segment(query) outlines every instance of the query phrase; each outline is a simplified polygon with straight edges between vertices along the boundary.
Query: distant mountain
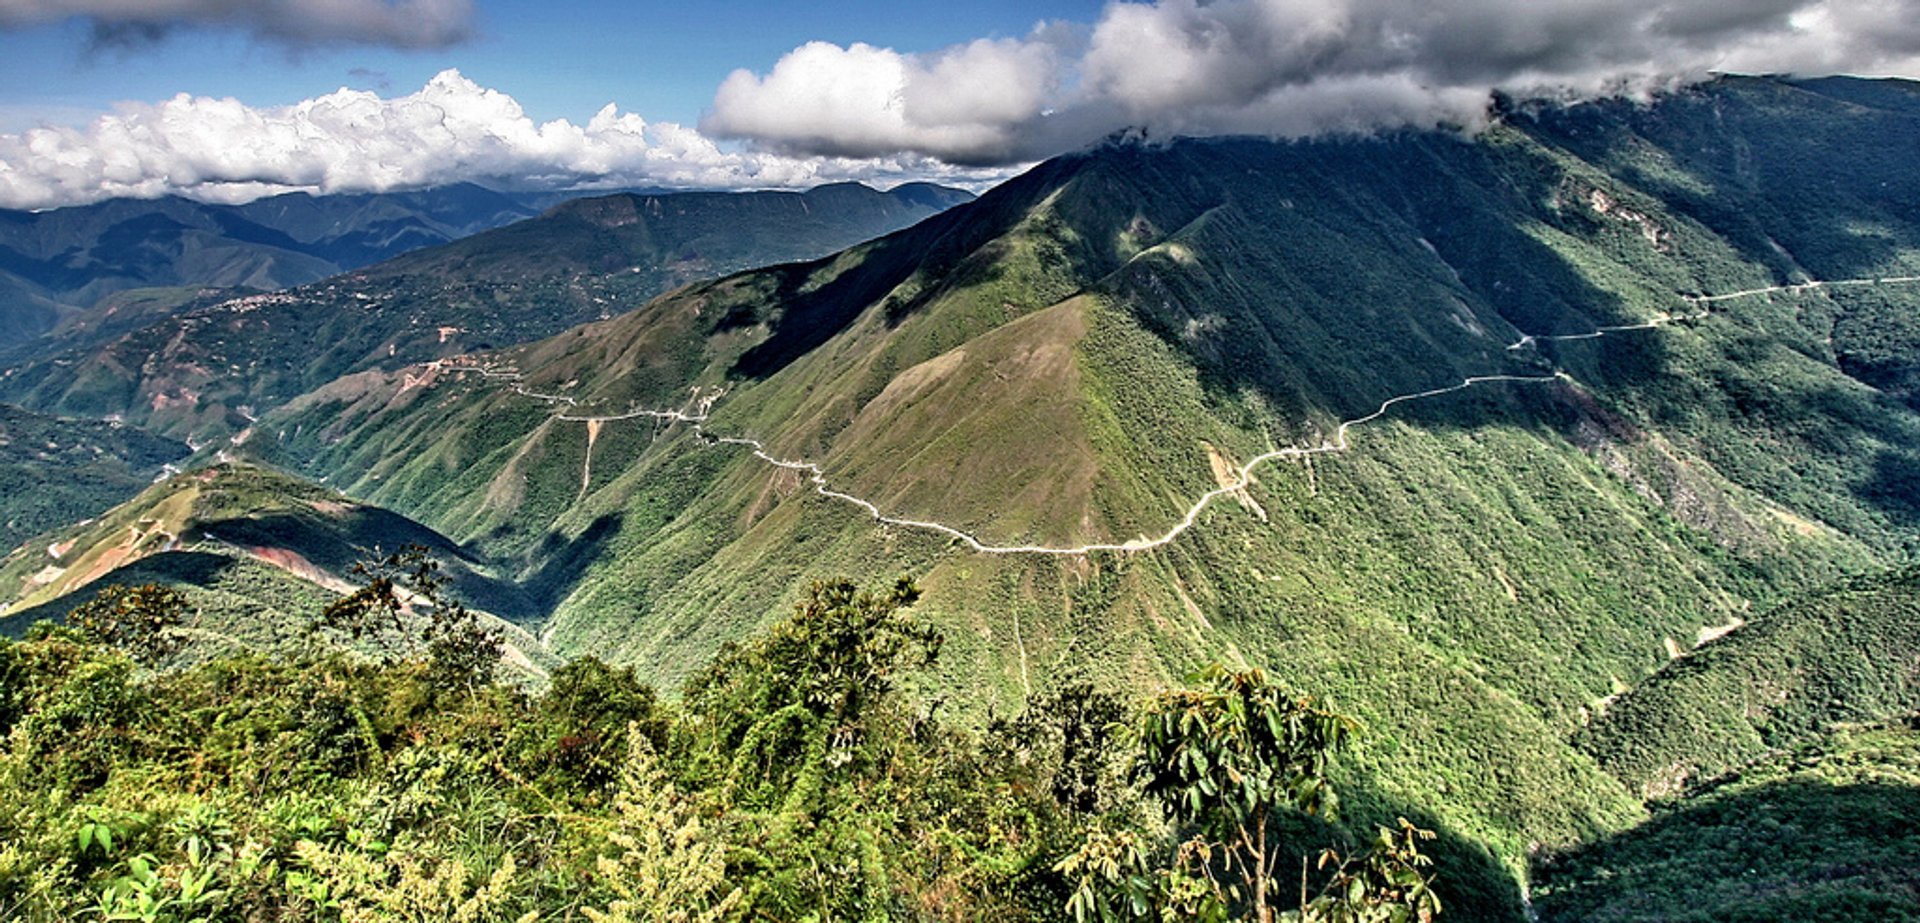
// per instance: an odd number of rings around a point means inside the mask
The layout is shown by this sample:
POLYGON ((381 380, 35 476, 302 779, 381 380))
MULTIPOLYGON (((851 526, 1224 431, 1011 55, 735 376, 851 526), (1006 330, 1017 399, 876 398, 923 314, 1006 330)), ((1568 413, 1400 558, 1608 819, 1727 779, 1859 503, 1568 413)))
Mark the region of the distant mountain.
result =
MULTIPOLYGON (((886 193, 843 183, 804 192, 624 194, 566 202, 533 219, 401 256, 358 272, 282 292, 203 300, 138 326, 115 320, 107 307, 63 325, 23 364, 0 374, 0 393, 27 406, 71 415, 120 418, 179 438, 214 440, 243 430, 251 417, 340 375, 517 343, 628 309, 674 286, 754 266, 818 256, 919 221, 971 196, 961 191, 912 183, 886 193)), ((319 224, 302 203, 282 202, 272 217, 308 231, 319 224)))
MULTIPOLYGON (((1646 817, 1638 778, 1612 775, 1578 739, 1605 703, 1740 620, 1848 576, 1888 570, 1920 547, 1920 417, 1907 390, 1908 320, 1920 314, 1920 96, 1913 84, 1728 78, 1643 103, 1511 108, 1479 137, 1417 132, 1290 143, 1238 138, 1113 145, 1061 158, 916 226, 826 257, 689 285, 634 310, 513 349, 347 375, 263 415, 243 448, 425 523, 559 600, 542 633, 555 653, 611 656, 670 686, 719 647, 781 616, 810 580, 840 572, 868 581, 912 573, 927 591, 918 609, 948 633, 938 681, 962 708, 1005 710, 1073 678, 1139 689, 1213 659, 1257 665, 1359 717, 1365 738, 1345 764, 1354 817, 1424 816, 1449 846, 1522 869, 1529 851, 1628 828, 1646 817)), ((1520 919, 1521 878, 1448 898, 1463 919, 1520 919)), ((513 262, 513 247, 462 264, 456 248, 407 257, 470 273, 513 262)), ((647 210, 612 202, 581 225, 615 225, 647 210)), ((592 268, 599 233, 583 232, 571 249, 592 268)))
POLYGON ((151 200, 116 199, 90 205, 35 212, 0 210, 0 352, 55 328, 64 318, 97 304, 104 297, 125 289, 182 286, 275 290, 306 283, 416 249, 453 240, 536 214, 532 199, 463 184, 420 191, 319 196, 297 193, 264 198, 241 206, 210 205, 173 197, 151 200))

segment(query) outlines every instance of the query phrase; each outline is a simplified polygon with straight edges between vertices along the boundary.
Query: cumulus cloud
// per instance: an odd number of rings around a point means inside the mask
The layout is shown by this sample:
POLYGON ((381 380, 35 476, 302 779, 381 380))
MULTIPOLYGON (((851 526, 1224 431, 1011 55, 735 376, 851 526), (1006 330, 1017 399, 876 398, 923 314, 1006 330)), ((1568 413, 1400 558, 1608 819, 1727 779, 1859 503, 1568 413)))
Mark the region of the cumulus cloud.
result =
POLYGON ((773 141, 813 153, 864 158, 910 149, 953 161, 996 160, 1054 93, 1059 68, 1054 47, 1044 42, 980 40, 927 56, 912 56, 859 43, 844 48, 825 42, 811 42, 784 56, 765 78, 741 69, 731 74, 718 89, 712 112, 701 126, 707 131, 773 141))
POLYGON ((1002 163, 1045 157, 1125 127, 1145 127, 1155 135, 1245 133, 1294 136, 1401 126, 1474 125, 1484 120, 1491 90, 1575 97, 1653 89, 1723 71, 1752 72, 1920 74, 1920 0, 1370 0, 1158 0, 1108 3, 1093 24, 1047 23, 1023 38, 976 42, 927 54, 814 42, 788 53, 764 75, 738 70, 719 88, 702 129, 790 151, 858 156, 913 152, 960 163, 1002 163))
POLYGON ((76 19, 91 24, 97 44, 129 44, 154 40, 179 27, 208 27, 240 30, 260 39, 297 44, 361 44, 413 48, 443 47, 464 41, 472 34, 474 15, 472 0, 0 0, 0 28, 15 28, 76 19))
POLYGON ((584 127, 563 119, 536 124, 510 96, 448 70, 413 94, 386 99, 372 92, 344 89, 287 107, 252 108, 234 99, 181 95, 156 104, 127 104, 81 128, 42 127, 0 137, 0 207, 41 208, 82 203, 116 196, 147 197, 181 194, 209 201, 242 201, 277 192, 381 191, 475 180, 513 188, 611 188, 625 186, 725 188, 795 188, 851 178, 879 182, 912 178, 942 179, 977 186, 1003 174, 968 172, 913 154, 858 160, 819 155, 797 156, 725 148, 690 126, 651 122, 608 103, 584 127))

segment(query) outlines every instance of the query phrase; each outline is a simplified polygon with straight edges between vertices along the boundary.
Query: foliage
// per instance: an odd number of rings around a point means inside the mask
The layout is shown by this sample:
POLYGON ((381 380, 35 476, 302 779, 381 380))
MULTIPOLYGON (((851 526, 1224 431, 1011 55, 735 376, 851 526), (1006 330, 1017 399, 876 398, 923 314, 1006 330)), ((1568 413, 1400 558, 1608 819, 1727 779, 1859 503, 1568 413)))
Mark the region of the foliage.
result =
POLYGON ((993 757, 1030 765, 1051 766, 1046 785, 1056 804, 1072 814, 1092 817, 1114 808, 1123 793, 1122 764, 1129 711, 1126 701, 1086 680, 1068 680, 1059 688, 1030 700, 1026 709, 1011 719, 996 718, 988 723, 986 745, 1005 749, 993 757))
MULTIPOLYGON (((1049 919, 1066 898, 1046 868, 1077 828, 1048 790, 1059 768, 1050 758, 1004 763, 988 758, 980 737, 938 724, 900 689, 903 678, 929 661, 940 640, 904 613, 916 592, 903 582, 864 591, 840 581, 821 584, 786 623, 736 650, 670 706, 626 670, 583 659, 559 669, 539 696, 482 678, 451 696, 423 646, 415 657, 371 659, 344 652, 216 657, 166 672, 135 672, 128 658, 68 628, 43 628, 24 641, 0 641, 0 712, 7 738, 0 781, 0 917, 50 921, 88 913, 131 919, 471 919, 720 920, 805 917, 1049 919), (763 701, 785 715, 775 720, 756 710, 763 701)), ((424 564, 404 553, 369 564, 370 586, 334 624, 390 626, 389 600, 405 600, 424 564)))
POLYGON ((536 772, 557 776, 556 783, 589 792, 613 784, 634 759, 632 747, 643 746, 650 755, 666 748, 672 713, 658 701, 652 688, 640 682, 631 666, 616 669, 591 656, 568 662, 550 674, 546 691, 536 703, 537 719, 518 728, 521 749, 539 754, 531 766, 536 772))
MULTIPOLYGON (((815 584, 785 621, 713 662, 670 704, 625 670, 582 659, 559 669, 541 694, 481 678, 450 696, 428 657, 371 659, 338 649, 274 658, 251 654, 213 658, 163 671, 135 671, 127 656, 69 628, 43 627, 21 641, 1 641, 0 915, 8 919, 249 920, 459 920, 722 921, 760 919, 1052 920, 1086 904, 1075 881, 1129 871, 1151 882, 1151 906, 1197 919, 1227 919, 1237 908, 1217 875, 1239 867, 1231 846, 1158 828, 1124 769, 1151 762, 1134 729, 1156 725, 1171 702, 1274 718, 1264 731, 1211 714, 1205 727, 1262 743, 1231 764, 1269 772, 1279 793, 1286 772, 1325 766, 1303 751, 1342 723, 1243 674, 1207 671, 1202 688, 1150 699, 1143 719, 1112 693, 1075 681, 1034 699, 1027 711, 977 730, 944 724, 910 686, 934 659, 942 638, 910 615, 918 590, 904 579, 868 589, 840 579, 815 584)), ((385 627, 396 612, 380 608, 434 577, 411 551, 369 563, 369 590, 334 622, 344 631, 363 615, 385 627)), ((1375 853, 1340 866, 1332 883, 1364 879, 1369 908, 1418 852, 1375 853)), ((1232 818, 1246 811, 1221 804, 1190 816, 1232 818)))
POLYGON ((1380 827, 1369 851, 1343 860, 1334 849, 1323 852, 1318 862, 1321 869, 1332 867, 1335 871, 1313 899, 1305 898, 1299 911, 1280 915, 1280 919, 1305 923, 1427 923, 1440 913, 1440 904, 1433 890, 1433 879, 1421 870, 1433 864, 1432 859, 1420 851, 1419 842, 1433 840, 1435 835, 1400 818, 1397 828, 1380 827))
POLYGON ((122 649, 137 659, 150 663, 162 661, 176 653, 184 643, 176 630, 183 624, 188 608, 187 600, 178 590, 150 583, 134 586, 114 585, 104 588, 91 600, 67 613, 68 624, 93 641, 122 649))
POLYGON ((1245 906, 1247 919, 1265 923, 1278 919, 1351 923, 1431 919, 1440 909, 1429 878, 1419 870, 1432 862, 1417 846, 1435 835, 1400 818, 1398 830, 1381 827, 1370 851, 1346 860, 1330 848, 1320 855, 1319 868, 1333 871, 1311 899, 1304 855, 1298 908, 1281 914, 1275 909, 1283 890, 1276 873, 1282 850, 1268 837, 1281 812, 1328 816, 1337 802, 1328 777, 1332 759, 1355 729, 1352 720, 1281 692, 1259 670, 1231 671, 1215 663, 1188 679, 1195 686, 1162 693, 1147 703, 1140 718, 1135 769, 1145 795, 1158 802, 1170 821, 1198 830, 1157 862, 1138 832, 1095 828, 1076 852, 1063 859, 1057 868, 1077 884, 1067 907, 1078 923, 1140 919, 1223 921, 1245 906))
MULTIPOLYGON (((816 582, 791 618, 775 626, 765 637, 743 646, 723 647, 710 666, 686 684, 689 709, 716 719, 697 728, 696 755, 706 757, 728 756, 727 775, 745 789, 739 796, 748 804, 804 804, 815 791, 802 781, 808 773, 843 766, 870 753, 865 746, 875 706, 890 706, 899 671, 933 664, 942 636, 903 612, 919 597, 919 589, 904 579, 883 591, 864 590, 845 580, 816 582)), ((895 717, 883 712, 878 721, 895 717)))
POLYGON ((449 580, 438 573, 440 565, 423 545, 408 545, 398 551, 353 564, 352 573, 365 582, 362 587, 326 606, 313 630, 341 635, 354 642, 377 641, 397 659, 423 653, 431 681, 441 689, 471 689, 491 679, 504 646, 499 632, 482 624, 478 615, 445 595, 449 580), (424 611, 423 625, 416 634, 405 616, 415 609, 424 611))
POLYGON ((630 730, 627 758, 621 769, 619 793, 613 804, 615 827, 608 835, 609 844, 619 850, 618 856, 599 856, 595 870, 613 896, 604 911, 587 907, 583 912, 592 923, 707 923, 726 919, 742 901, 742 891, 728 886, 725 844, 707 831, 698 815, 697 806, 676 787, 663 770, 639 730, 630 730))
MULTIPOLYGON (((1159 802, 1172 821, 1197 826, 1204 836, 1220 844, 1222 864, 1238 873, 1245 891, 1230 889, 1227 893, 1250 900, 1257 923, 1271 921, 1270 903, 1280 891, 1274 872, 1278 857, 1268 849, 1268 823, 1279 809, 1329 816, 1337 801, 1327 778, 1329 763, 1354 729, 1351 720, 1319 708, 1313 701, 1292 699, 1267 682, 1261 671, 1231 672, 1216 664, 1189 679, 1200 688, 1169 691, 1151 701, 1142 718, 1137 771, 1146 794, 1159 802)), ((1210 848, 1192 851, 1202 866, 1210 860, 1210 848)))

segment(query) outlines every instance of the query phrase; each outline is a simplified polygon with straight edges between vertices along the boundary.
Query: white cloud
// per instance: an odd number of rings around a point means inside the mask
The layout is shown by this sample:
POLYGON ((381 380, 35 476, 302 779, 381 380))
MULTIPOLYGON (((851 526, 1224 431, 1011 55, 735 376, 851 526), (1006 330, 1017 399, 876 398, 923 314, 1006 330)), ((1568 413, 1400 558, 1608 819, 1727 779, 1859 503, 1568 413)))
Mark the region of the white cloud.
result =
POLYGON ((135 43, 157 39, 174 29, 188 27, 236 29, 265 40, 296 44, 363 44, 413 48, 445 47, 465 40, 472 35, 474 15, 472 0, 0 0, 0 28, 13 28, 77 19, 91 24, 97 44, 135 43))
MULTIPOLYGON (((254 109, 232 99, 180 96, 162 102, 129 104, 80 128, 38 128, 0 135, 0 205, 38 208, 106 198, 171 194, 230 201, 290 190, 325 192, 411 188, 469 179, 515 187, 797 187, 838 180, 932 179, 980 188, 1018 165, 1075 148, 1121 128, 1144 127, 1153 135, 1240 133, 1291 137, 1402 126, 1477 125, 1485 119, 1489 89, 1572 97, 1660 88, 1713 71, 1920 74, 1920 0, 1190 0, 1110 1, 1092 23, 1044 23, 1022 37, 978 40, 927 53, 815 42, 796 48, 763 74, 737 70, 722 83, 700 128, 647 121, 610 104, 585 124, 529 119, 513 98, 447 71, 413 94, 393 97, 345 89, 291 106, 254 109)), ((0 0, 0 26, 61 15, 235 24, 317 40, 376 35, 388 17, 418 13, 422 37, 471 15, 467 0, 0 0)))
POLYGON ((211 201, 241 201, 273 193, 300 190, 320 193, 401 189, 472 180, 519 188, 603 188, 644 185, 717 188, 798 187, 849 179, 879 182, 925 178, 977 186, 1003 174, 962 171, 915 154, 860 160, 725 149, 691 127, 651 122, 608 103, 584 127, 562 119, 536 124, 510 95, 478 85, 455 71, 445 71, 414 94, 392 98, 347 88, 287 107, 252 108, 236 100, 183 95, 155 104, 128 104, 82 128, 42 127, 0 137, 0 207, 39 208, 75 204, 117 196, 150 197, 176 193, 211 201))
POLYGON ((744 69, 733 72, 718 89, 712 113, 701 128, 725 135, 752 137, 812 153, 865 158, 910 150, 956 162, 1005 161, 1021 125, 1036 116, 1054 88, 1054 49, 1046 43, 983 39, 930 56, 912 56, 859 43, 844 48, 825 42, 811 42, 784 56, 764 79, 744 69))
POLYGON ((810 43, 787 54, 764 76, 739 70, 723 84, 702 127, 718 136, 749 139, 793 152, 870 156, 908 151, 967 164, 1033 159, 1076 147, 1120 128, 1144 126, 1155 135, 1245 133, 1295 136, 1411 125, 1474 124, 1482 120, 1491 89, 1576 97, 1663 86, 1716 71, 1920 75, 1920 0, 1341 0, 1110 0, 1092 24, 1044 24, 1025 38, 973 43, 929 54, 906 54, 883 48, 810 43))

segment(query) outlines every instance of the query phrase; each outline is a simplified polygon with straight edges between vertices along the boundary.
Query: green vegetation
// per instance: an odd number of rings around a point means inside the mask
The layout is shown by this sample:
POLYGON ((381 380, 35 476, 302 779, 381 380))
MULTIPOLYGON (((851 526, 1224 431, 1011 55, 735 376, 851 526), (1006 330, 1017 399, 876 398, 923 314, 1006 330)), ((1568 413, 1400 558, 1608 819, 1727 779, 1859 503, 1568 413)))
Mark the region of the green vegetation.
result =
POLYGON ((1593 923, 1812 920, 1869 923, 1920 919, 1920 724, 1909 722, 1844 728, 1756 762, 1659 805, 1643 826, 1540 861, 1533 895, 1541 920, 1593 923))
POLYGON ((1908 570, 1867 578, 1778 607, 1667 666, 1612 703, 1577 739, 1610 773, 1650 797, 1680 792, 1693 777, 1713 779, 1765 754, 1811 736, 1836 723, 1870 721, 1920 710, 1920 674, 1913 668, 1920 649, 1920 570, 1908 570))
POLYGON ((186 598, 176 590, 156 584, 129 586, 116 584, 104 588, 88 602, 73 609, 67 615, 68 624, 87 639, 119 649, 135 659, 150 664, 162 663, 180 649, 185 640, 178 631, 188 607, 186 598))
POLYGON ((184 459, 190 452, 185 445, 124 425, 57 418, 32 413, 0 403, 0 547, 12 548, 22 541, 52 529, 98 515, 136 493, 163 471, 161 466, 184 459))
MULTIPOLYGON (((1135 740, 1120 701, 1081 687, 1005 721, 971 729, 938 717, 938 703, 911 693, 905 683, 940 652, 940 637, 907 613, 918 592, 905 581, 868 591, 840 581, 816 584, 785 623, 725 651, 690 680, 677 704, 662 701, 632 673, 588 658, 563 666, 539 695, 511 685, 438 681, 432 652, 382 663, 319 648, 290 660, 243 654, 157 674, 77 631, 40 626, 23 641, 0 641, 0 912, 9 919, 251 920, 685 920, 811 919, 1040 920, 1063 918, 1075 884, 1058 870, 1092 832, 1125 828, 1138 849, 1157 852, 1176 830, 1154 826, 1120 771, 1135 740)), ((1337 715, 1300 713, 1255 674, 1217 674, 1235 699, 1210 691, 1168 694, 1141 714, 1138 765, 1159 766, 1169 744, 1166 708, 1195 708, 1236 725, 1209 724, 1219 743, 1272 772, 1249 802, 1206 779, 1151 774, 1142 785, 1193 819, 1228 810, 1243 838, 1257 815, 1299 803, 1298 772, 1318 779, 1308 800, 1324 805, 1333 743, 1316 729, 1345 726, 1337 715)), ((1406 870, 1427 865, 1410 828, 1313 881, 1339 898, 1311 905, 1303 920, 1404 920, 1406 870)), ((1251 896, 1215 892, 1207 919, 1268 919, 1251 896)), ((1219 854, 1187 864, 1196 875, 1230 874, 1238 860, 1219 854)), ((387 592, 384 561, 370 565, 369 599, 387 592)), ((1414 880, 1444 886, 1454 870, 1442 862, 1414 880)), ((1275 839, 1270 864, 1284 869, 1300 858, 1275 839)), ((1336 828, 1317 834, 1353 849, 1336 828)), ((1145 918, 1124 906, 1115 919, 1145 918)))
MULTIPOLYGON (((525 389, 574 403, 544 404, 477 375, 443 376, 424 385, 399 373, 338 382, 290 402, 243 449, 419 519, 532 586, 552 604, 545 636, 559 655, 593 650, 671 688, 729 641, 764 630, 819 573, 923 573, 921 614, 949 639, 926 684, 978 718, 1054 688, 1064 672, 1114 687, 1151 686, 1213 661, 1264 664, 1278 683, 1353 716, 1365 730, 1345 758, 1354 824, 1390 827, 1402 815, 1440 835, 1436 849, 1506 867, 1511 877, 1484 894, 1492 917, 1518 918, 1526 856, 1631 827, 1644 817, 1642 780, 1588 741, 1612 699, 1738 620, 1860 574, 1907 562, 1915 539, 1912 445, 1920 445, 1920 412, 1887 390, 1900 372, 1883 361, 1901 347, 1863 331, 1917 310, 1920 285, 1811 289, 1695 305, 1685 299, 1816 278, 1906 276, 1920 266, 1920 225, 1853 185, 1831 201, 1804 190, 1822 188, 1842 130, 1850 145, 1908 151, 1920 136, 1913 109, 1858 116, 1854 104, 1789 82, 1725 79, 1650 106, 1581 107, 1576 113, 1515 112, 1470 142, 1431 134, 1276 144, 1211 138, 1148 148, 1121 145, 1055 159, 974 202, 883 239, 810 263, 783 265, 679 289, 639 309, 489 358, 525 372, 525 389), (1262 466, 1244 491, 1218 498, 1177 541, 1148 555, 988 556, 926 529, 881 526, 735 445, 717 444, 689 426, 648 417, 590 424, 555 417, 712 403, 705 436, 752 436, 774 456, 820 463, 833 489, 997 543, 1062 546, 1159 536, 1250 457, 1333 440, 1337 427, 1387 401, 1489 372, 1534 377, 1401 404, 1347 435, 1351 449, 1262 466), (1523 339, 1666 321, 1592 340, 1523 339), (1797 241, 1790 261, 1765 242, 1776 229, 1797 241), (1736 164, 1697 152, 1751 150, 1736 164)), ((1910 186, 1876 153, 1871 182, 1910 186)))
POLYGON ((1322 855, 1319 867, 1338 866, 1316 895, 1308 898, 1309 876, 1303 857, 1298 908, 1276 916, 1285 891, 1277 874, 1283 849, 1268 839, 1275 818, 1291 811, 1309 817, 1331 817, 1337 800, 1327 774, 1332 760, 1354 728, 1351 721, 1305 700, 1291 700, 1269 684, 1261 671, 1231 672, 1216 665, 1191 678, 1203 687, 1162 693, 1143 708, 1134 774, 1146 796, 1159 803, 1168 820, 1198 832, 1172 849, 1169 866, 1154 869, 1136 832, 1095 829, 1081 849, 1060 863, 1058 869, 1079 879, 1068 907, 1077 921, 1141 919, 1228 920, 1236 904, 1247 908, 1247 918, 1262 923, 1280 919, 1308 921, 1429 921, 1440 909, 1429 878, 1419 871, 1431 862, 1416 845, 1435 836, 1400 819, 1400 832, 1382 828, 1374 852, 1343 863, 1331 849, 1322 855))
MULTIPOLYGON (((1874 720, 1913 710, 1910 570, 1920 538, 1920 419, 1906 365, 1920 284, 1779 288, 1809 279, 1876 280, 1920 274, 1920 217, 1887 202, 1920 198, 1908 160, 1920 137, 1920 96, 1840 84, 1725 78, 1641 105, 1515 108, 1474 139, 1423 133, 1278 144, 1243 138, 1109 146, 1050 161, 961 208, 834 255, 685 286, 627 312, 648 275, 618 272, 653 207, 619 197, 562 210, 510 234, 419 256, 422 273, 338 281, 339 329, 274 325, 339 348, 309 365, 260 373, 204 357, 159 372, 202 376, 194 402, 155 401, 107 362, 59 367, 61 399, 137 402, 153 425, 239 429, 214 390, 240 384, 279 403, 233 451, 341 488, 340 495, 261 468, 179 478, 76 534, 72 560, 12 559, 0 574, 40 616, 65 610, 68 578, 114 573, 116 548, 157 567, 175 522, 212 521, 228 543, 295 550, 336 579, 352 558, 416 529, 475 609, 540 622, 540 645, 494 621, 512 651, 599 656, 678 698, 646 753, 595 752, 598 779, 639 779, 621 811, 664 819, 601 855, 639 870, 677 855, 686 876, 582 903, 611 918, 677 901, 719 913, 772 905, 771 915, 858 915, 988 891, 1001 915, 1059 913, 1077 892, 1083 914, 1240 907, 1308 859, 1307 911, 1322 887, 1396 888, 1410 916, 1432 871, 1449 915, 1522 920, 1531 858, 1649 832, 1647 800, 1792 746, 1839 720, 1874 720), (1159 794, 1210 781, 1205 768, 1118 800, 1109 689, 1156 689, 1206 663, 1263 667, 1272 682, 1356 724, 1323 780, 1343 793, 1338 830, 1256 783, 1287 859, 1272 867, 1241 817, 1160 810, 1159 794), (997 544, 1081 545, 1160 536, 1255 457, 1284 446, 1326 449, 1267 462, 1152 553, 982 554, 939 530, 887 524, 723 436, 755 439, 771 457, 817 463, 833 490, 997 544), (428 368, 401 361, 469 349, 524 309, 597 320, 538 342, 428 368), (875 585, 902 571, 922 575, 914 632, 897 622, 898 594, 811 595, 823 573, 875 585), (1009 780, 1007 727, 1046 740, 1047 765, 1009 780), (1052 809, 967 800, 979 778, 1052 809), (249 482, 208 507, 192 477, 249 482), (441 344, 430 311, 479 318, 441 344), (404 315, 412 344, 361 337, 404 315), (1382 403, 1493 374, 1513 377, 1417 399, 1382 403), (540 276, 539 246, 558 242, 568 257, 540 276), (785 619, 796 596, 818 601, 815 615, 785 619), (1310 859, 1343 834, 1351 840, 1316 870, 1310 859)), ((1224 722, 1195 718, 1218 748, 1168 735, 1164 752, 1279 756, 1224 722)), ((182 351, 253 338, 239 312, 180 339, 182 351)), ((370 653, 418 662, 404 622, 370 653)), ((1236 700, 1204 683, 1195 704, 1236 700)), ((498 870, 499 849, 464 867, 498 870)))

